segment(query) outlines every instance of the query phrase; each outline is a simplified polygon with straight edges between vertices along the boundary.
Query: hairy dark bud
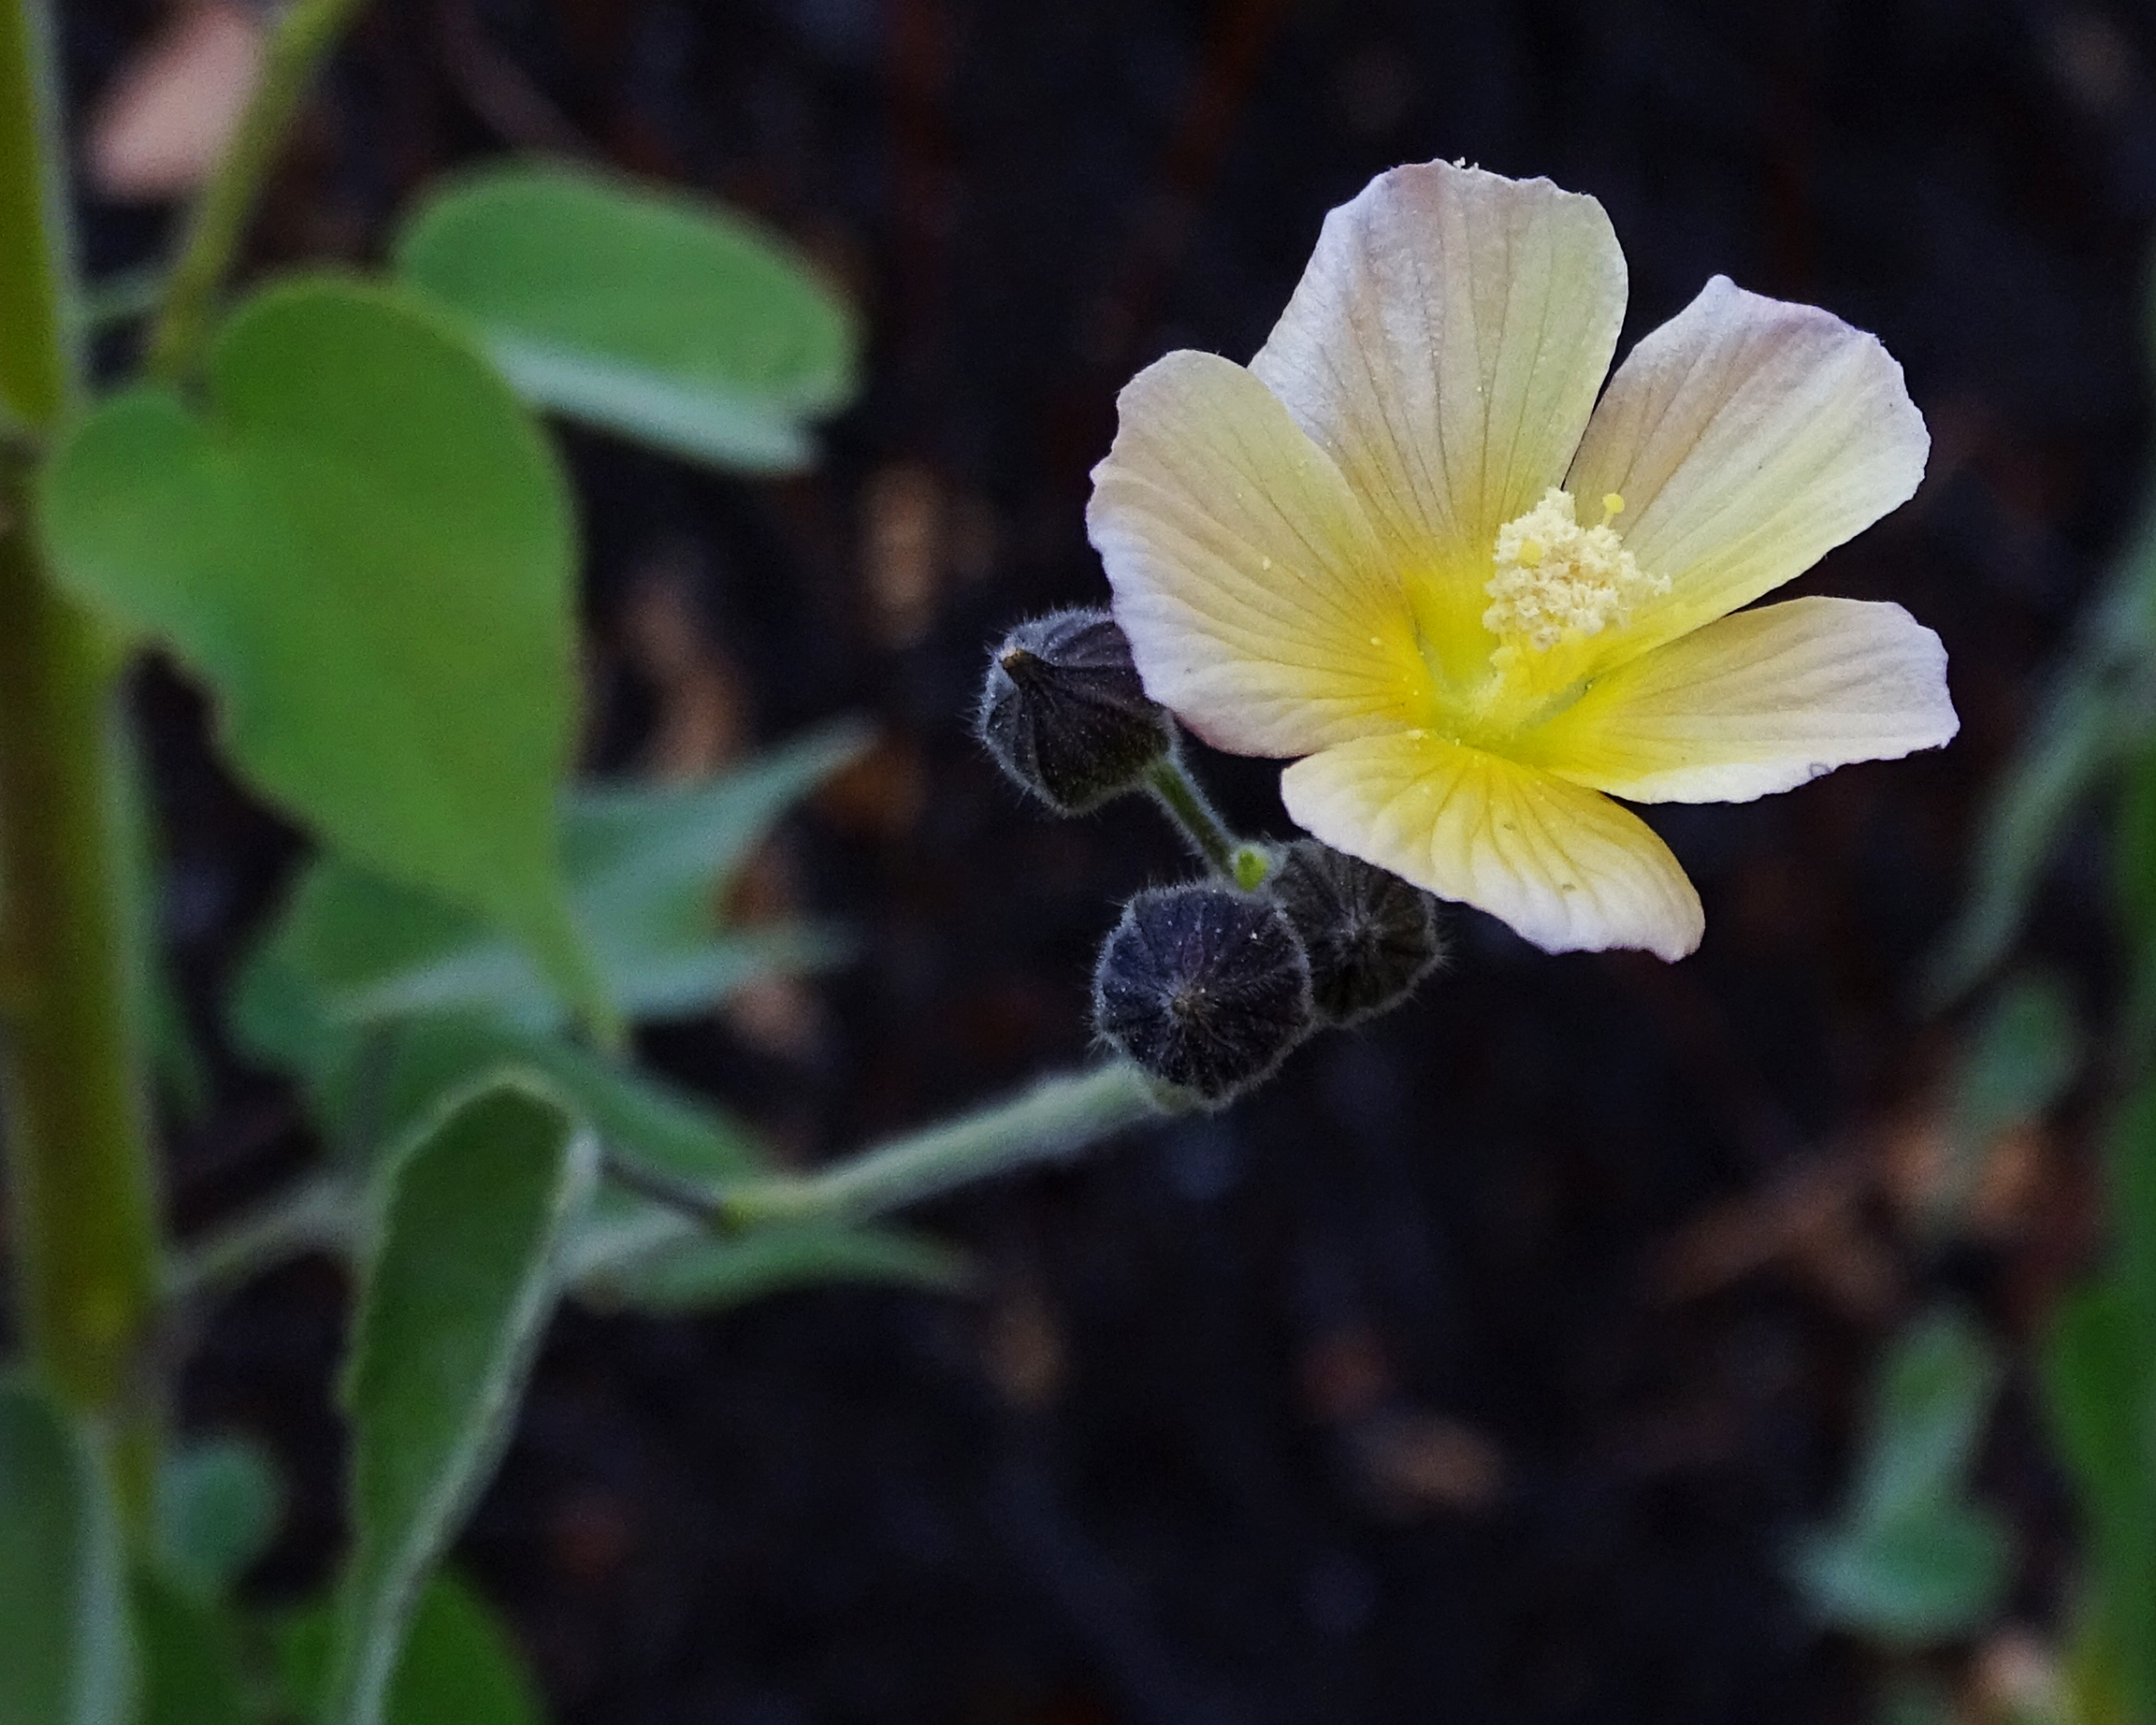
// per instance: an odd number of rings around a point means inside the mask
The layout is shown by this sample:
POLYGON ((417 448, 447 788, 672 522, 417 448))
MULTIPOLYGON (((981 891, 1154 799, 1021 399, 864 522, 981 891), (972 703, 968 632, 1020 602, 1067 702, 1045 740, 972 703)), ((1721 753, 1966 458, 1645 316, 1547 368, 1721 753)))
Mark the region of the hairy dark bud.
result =
POLYGON ((1094 1010, 1097 1031, 1134 1064, 1218 1107, 1267 1077, 1313 1026, 1309 964, 1301 944, 1280 908, 1268 899, 1203 883, 1143 891, 1131 900, 1102 952, 1095 974, 1094 1010))
POLYGON ((1442 956, 1435 898, 1395 875, 1312 840, 1300 840, 1281 849, 1266 887, 1297 932, 1308 954, 1315 1008, 1324 1022, 1349 1024, 1389 1007, 1405 998, 1442 956))
POLYGON ((977 727, 982 742, 1013 780, 1063 815, 1078 815, 1139 784, 1148 769, 1173 747, 1174 734, 1168 713, 1146 696, 1125 637, 1107 611, 1095 609, 1060 612, 1017 627, 992 653, 977 727))

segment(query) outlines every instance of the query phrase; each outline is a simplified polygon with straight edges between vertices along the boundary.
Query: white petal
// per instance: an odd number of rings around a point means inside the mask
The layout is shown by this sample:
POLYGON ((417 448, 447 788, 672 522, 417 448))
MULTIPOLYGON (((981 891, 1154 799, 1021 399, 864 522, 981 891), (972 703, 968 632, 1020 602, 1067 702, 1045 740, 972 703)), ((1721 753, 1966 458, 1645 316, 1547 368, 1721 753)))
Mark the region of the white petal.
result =
POLYGON ((1922 418, 1907 395, 1901 369, 1877 341, 1822 310, 1764 298, 1716 276, 1685 312, 1642 340, 1620 367, 1594 414, 1567 484, 1584 500, 1616 492, 1626 504, 1618 524, 1642 570, 1672 582, 1670 594, 1637 610, 1628 627, 1609 636, 1601 663, 1642 651, 1737 609, 1792 578, 1912 495, 1922 475, 1930 443, 1922 418))
POLYGON ((1959 728, 1946 684, 1946 655, 1937 636, 1895 604, 1829 598, 1808 598, 1729 616, 1618 667, 1599 680, 1572 708, 1523 741, 1521 757, 1577 783, 1636 801, 1745 801, 1795 787, 1843 763, 1895 758, 1946 743, 1959 728))
POLYGON ((1119 397, 1120 430, 1109 455, 1095 470, 1087 527, 1115 592, 1114 613, 1129 638, 1148 691, 1215 746, 1250 755, 1294 756, 1403 723, 1427 682, 1397 578, 1339 473, 1252 373, 1216 355, 1179 351, 1145 369, 1119 397))
POLYGON ((1495 915, 1537 946, 1552 952, 1641 947, 1672 962, 1696 949, 1704 922, 1697 893, 1666 846, 1639 819, 1599 794, 1502 758, 1430 737, 1399 733, 1353 742, 1297 761, 1283 774, 1282 795, 1291 818, 1325 843, 1389 870, 1443 897, 1469 904, 1495 915))
POLYGON ((1290 303, 1252 368, 1340 468, 1397 563, 1432 589, 1415 596, 1441 614, 1432 635, 1488 652, 1479 628, 1496 532, 1562 481, 1608 370, 1627 299, 1625 262, 1600 204, 1541 180, 1521 181, 1441 162, 1394 168, 1327 216, 1313 256, 1290 303))

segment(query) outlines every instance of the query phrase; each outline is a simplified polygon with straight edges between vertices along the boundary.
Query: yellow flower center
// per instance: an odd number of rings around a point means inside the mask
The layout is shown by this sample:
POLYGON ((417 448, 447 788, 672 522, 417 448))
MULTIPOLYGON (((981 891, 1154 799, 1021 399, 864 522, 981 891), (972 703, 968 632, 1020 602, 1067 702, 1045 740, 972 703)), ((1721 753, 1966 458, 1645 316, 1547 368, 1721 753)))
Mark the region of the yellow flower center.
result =
POLYGON ((1501 528, 1495 542, 1495 573, 1483 588, 1492 602, 1483 616, 1483 626, 1503 640, 1496 654, 1500 664, 1517 657, 1519 644, 1545 653, 1569 636, 1585 638, 1625 624, 1637 602, 1670 591, 1670 579, 1644 574, 1611 523, 1624 508, 1624 498, 1613 492, 1603 499, 1603 521, 1588 528, 1579 524, 1574 499, 1567 491, 1552 486, 1534 508, 1501 528))

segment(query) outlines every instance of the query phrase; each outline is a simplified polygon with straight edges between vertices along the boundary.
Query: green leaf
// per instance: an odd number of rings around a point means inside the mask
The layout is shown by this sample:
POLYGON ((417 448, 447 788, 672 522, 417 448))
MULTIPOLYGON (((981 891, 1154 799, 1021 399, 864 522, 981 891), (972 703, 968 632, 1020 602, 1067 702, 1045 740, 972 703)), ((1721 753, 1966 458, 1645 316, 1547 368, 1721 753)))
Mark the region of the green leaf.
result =
POLYGON ((1893 1340, 1877 1370, 1865 1439, 1847 1511, 1836 1526, 1805 1535, 1791 1557, 1791 1577, 1820 1621, 1897 1645, 1912 1645, 1973 1631, 1996 1609, 2010 1575, 2013 1544, 2004 1526, 1990 1512, 1963 1500, 1968 1474, 2003 1374, 1996 1350, 1971 1319, 1952 1307, 1922 1316, 1893 1340))
POLYGON ((137 1573, 133 1587, 136 1630, 143 1664, 139 1725, 251 1725, 256 1716, 248 1700, 235 1627, 222 1604, 152 1571, 137 1573))
POLYGON ((39 506, 55 574, 76 597, 166 645, 216 691, 226 747, 250 781, 369 869, 435 894, 516 934, 564 993, 598 1017, 605 1012, 565 903, 554 820, 554 796, 568 761, 574 722, 573 535, 569 491, 543 432, 486 364, 444 323, 389 291, 327 277, 291 280, 260 293, 233 316, 212 350, 204 413, 161 386, 138 385, 105 400, 72 431, 44 473, 39 506))
MULTIPOLYGON (((719 906, 748 856, 790 805, 864 748, 869 734, 860 725, 839 721, 806 733, 706 784, 687 788, 614 787, 579 790, 566 805, 562 824, 572 913, 615 999, 630 1017, 667 1017, 701 1010, 757 977, 836 963, 846 949, 829 931, 794 925, 729 934, 720 927, 719 906)), ((355 1030, 402 1016, 483 1009, 519 1028, 543 1032, 563 1022, 558 1002, 520 950, 441 902, 387 882, 337 857, 326 857, 301 875, 280 919, 243 969, 232 1006, 236 1038, 250 1051, 290 1070, 319 1076, 351 1061, 361 1043, 355 1030)))
MULTIPOLYGON (((452 1571, 442 1571, 427 1584, 414 1613, 387 1703, 386 1725, 538 1725, 544 1716, 534 1683, 512 1636, 485 1598, 452 1571)), ((312 1717, 327 1675, 333 1629, 331 1610, 322 1605, 293 1615, 281 1625, 275 1636, 281 1679, 294 1705, 312 1717)))
POLYGON ((1983 1626, 1999 1607, 2010 1576, 2012 1542, 1997 1517, 1980 1508, 1941 1506, 1907 1518, 1809 1540, 1800 1544, 1793 1560, 1793 1573, 1814 1615, 1822 1622, 1893 1645, 1912 1646, 1969 1633, 1983 1626))
POLYGON ((120 1725, 128 1717, 135 1675, 118 1519, 88 1435, 49 1399, 18 1378, 0 1378, 0 1725, 120 1725))
POLYGON ((2098 602, 2088 608, 2034 718, 1991 793, 1979 821, 1967 903, 1926 962, 1923 993, 1932 1006, 1944 1008, 1971 991, 2006 956, 2019 934, 2031 899, 2078 807, 2132 748, 2148 737, 2156 703, 2156 512, 2150 513, 2098 602))
POLYGON ((2046 1406, 2055 1442, 2073 1473, 2091 1529, 2131 1529, 2142 1514, 2145 1409, 2150 1384, 2148 1364, 2135 1347, 2127 1301, 2117 1285, 2102 1282, 2075 1290, 2058 1303, 2041 1354, 2046 1406))
POLYGON ((199 1598, 221 1598, 268 1550, 283 1513, 283 1486, 274 1462, 258 1442, 235 1436, 223 1436, 193 1442, 169 1451, 160 1466, 156 1509, 157 1554, 164 1574, 199 1598))
POLYGON ((2041 1356, 2046 1408, 2056 1442, 2075 1479, 2084 1529, 2094 1559, 2090 1634, 2116 1666, 2116 1680, 2134 1718, 2156 1718, 2156 1376, 2131 1291, 2116 1280, 2104 1280, 2070 1293, 2056 1309, 2041 1356))
POLYGON ((2003 1134, 2038 1120, 2066 1092, 2081 1069, 2086 1051, 2078 1022, 2064 989, 2053 975, 2038 972, 2015 978, 2001 991, 1974 1026, 1954 1072, 1946 1136, 1949 1158, 1923 1219, 1934 1233, 1948 1231, 1962 1217, 1982 1176, 1989 1155, 2003 1134))
POLYGON ((807 465, 815 452, 803 423, 835 409, 852 394, 857 341, 849 312, 789 248, 736 214, 702 199, 553 167, 496 164, 434 188, 408 223, 395 248, 398 271, 470 318, 501 370, 532 402, 680 456, 751 471, 781 471, 807 465))
POLYGON ((454 1105, 417 1134, 384 1170, 385 1197, 375 1249, 366 1271, 343 1390, 354 1430, 350 1505, 354 1544, 340 1583, 328 1717, 332 1725, 380 1725, 410 1618, 426 1579, 508 1440, 522 1384, 553 1304, 558 1251, 595 1181, 598 1145, 559 1103, 528 1080, 506 1074, 454 1105))
POLYGON ((1875 1383, 1866 1447, 1853 1498, 1853 1520, 1869 1525, 1901 1522, 1947 1505, 1961 1494, 2004 1371, 1996 1351, 1967 1314, 1947 1307, 1916 1321, 1891 1343, 1875 1383))
POLYGON ((2080 1072, 2085 1051, 2076 1015, 2059 978, 2046 972, 2019 977, 2004 989, 1979 1021, 1961 1061, 1955 1090, 1952 1127, 1957 1139, 1978 1152, 2004 1130, 2035 1120, 2059 1100, 2080 1072))
MULTIPOLYGON (((515 1065, 543 1075, 604 1143, 629 1150, 641 1159, 684 1178, 715 1181, 741 1177, 760 1168, 764 1160, 754 1138, 741 1122, 646 1073, 618 1065, 572 1044, 470 1016, 406 1021, 384 1031, 376 1072, 380 1136, 397 1137, 447 1095, 489 1068, 515 1065)), ((602 1192, 592 1213, 602 1214, 615 1195, 602 1192)))

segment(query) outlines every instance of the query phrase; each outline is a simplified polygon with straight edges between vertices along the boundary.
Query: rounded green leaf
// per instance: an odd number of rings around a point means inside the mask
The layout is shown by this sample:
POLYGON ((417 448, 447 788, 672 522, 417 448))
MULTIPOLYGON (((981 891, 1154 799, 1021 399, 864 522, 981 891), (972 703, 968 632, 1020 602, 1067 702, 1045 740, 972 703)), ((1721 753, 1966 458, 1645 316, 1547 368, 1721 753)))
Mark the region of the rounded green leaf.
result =
POLYGON ((740 216, 710 202, 552 167, 495 165, 436 189, 412 215, 395 250, 398 271, 470 319, 498 364, 528 399, 556 412, 684 457, 758 472, 794 470, 814 458, 803 423, 838 407, 852 393, 857 342, 848 311, 789 249, 740 216))
POLYGON ((268 1548, 283 1513, 284 1486, 270 1455, 254 1440, 227 1435, 189 1442, 166 1452, 160 1464, 156 1502, 156 1550, 166 1577, 199 1599, 221 1598, 268 1548))
POLYGON ((480 355, 441 321, 394 292, 334 277, 293 280, 261 293, 231 319, 214 348, 201 412, 163 387, 139 386, 109 399, 76 428, 44 474, 40 510, 57 576, 77 597, 166 645, 215 689, 227 747, 240 771, 347 856, 480 913, 521 936, 557 985, 591 1010, 596 992, 565 905, 553 805, 571 753, 575 703, 572 510, 565 481, 543 433, 480 355))
POLYGON ((0 1377, 0 1725, 120 1725, 128 1717, 134 1679, 118 1517, 89 1435, 57 1405, 19 1378, 0 1377))

